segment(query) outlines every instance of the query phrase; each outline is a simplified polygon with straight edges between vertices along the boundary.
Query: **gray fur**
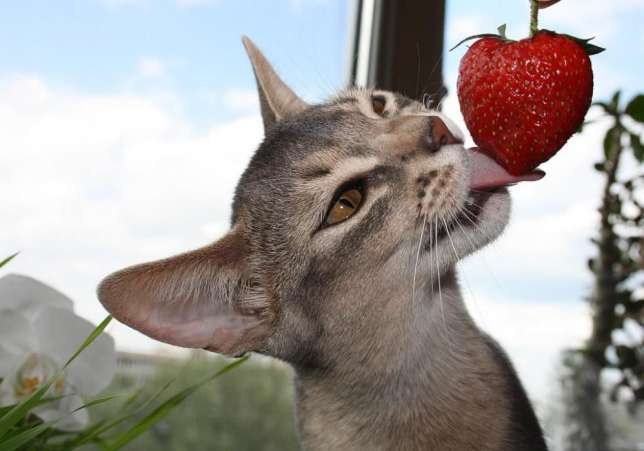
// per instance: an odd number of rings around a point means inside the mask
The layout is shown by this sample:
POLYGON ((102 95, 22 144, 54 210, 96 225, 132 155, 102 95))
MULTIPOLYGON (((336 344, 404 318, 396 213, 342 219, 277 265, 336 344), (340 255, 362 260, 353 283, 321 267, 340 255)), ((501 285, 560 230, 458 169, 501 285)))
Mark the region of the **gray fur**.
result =
POLYGON ((463 303, 455 270, 456 262, 498 237, 509 219, 510 199, 505 189, 473 196, 469 189, 470 165, 460 131, 438 112, 426 110, 422 104, 388 92, 350 88, 322 105, 306 105, 281 81, 255 46, 245 40, 257 79, 265 124, 265 138, 238 184, 234 200, 230 234, 218 243, 182 256, 125 269, 107 278, 99 288, 99 300, 121 320, 159 339, 184 346, 198 346, 233 355, 246 351, 260 352, 289 362, 296 371, 297 419, 303 447, 310 450, 546 450, 540 427, 511 365, 496 343, 475 326, 463 303), (354 178, 363 180, 367 190, 363 204, 352 218, 331 227, 320 227, 339 186, 354 178), (428 140, 437 117, 447 125, 455 140, 439 148, 428 140), (384 114, 375 114, 370 103, 374 94, 387 98, 384 114), (183 318, 192 326, 180 329, 183 318))

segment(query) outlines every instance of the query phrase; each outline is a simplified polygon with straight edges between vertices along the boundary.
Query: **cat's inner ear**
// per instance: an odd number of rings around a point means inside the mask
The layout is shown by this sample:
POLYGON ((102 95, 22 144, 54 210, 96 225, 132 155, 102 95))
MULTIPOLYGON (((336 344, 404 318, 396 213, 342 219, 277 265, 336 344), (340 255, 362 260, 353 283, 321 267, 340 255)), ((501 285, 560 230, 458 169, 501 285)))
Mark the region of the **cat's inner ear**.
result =
POLYGON ((244 36, 242 40, 252 65, 256 80, 259 94, 261 112, 265 130, 273 124, 286 116, 304 110, 309 106, 301 99, 281 80, 271 65, 261 52, 249 38, 244 36))
POLYGON ((155 339, 183 347, 202 348, 230 355, 238 355, 245 352, 259 349, 270 334, 273 315, 268 299, 258 287, 249 281, 246 275, 246 248, 240 227, 236 227, 220 240, 209 246, 170 258, 126 268, 107 277, 100 285, 98 291, 99 300, 116 319, 155 339))

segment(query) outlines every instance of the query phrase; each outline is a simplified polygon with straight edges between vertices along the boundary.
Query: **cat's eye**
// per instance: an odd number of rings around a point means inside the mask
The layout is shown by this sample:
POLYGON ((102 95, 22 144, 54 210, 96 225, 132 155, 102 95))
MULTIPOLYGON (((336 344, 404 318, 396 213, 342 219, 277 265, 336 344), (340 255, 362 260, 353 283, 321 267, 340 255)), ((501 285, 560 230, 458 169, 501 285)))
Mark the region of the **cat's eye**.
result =
POLYGON ((381 116, 383 116, 385 111, 386 105, 386 99, 384 96, 376 95, 377 96, 372 96, 372 108, 375 113, 381 116))
POLYGON ((359 208, 363 200, 363 193, 360 186, 353 186, 341 192, 336 198, 327 215, 325 221, 325 225, 330 226, 346 220, 352 216, 359 208))

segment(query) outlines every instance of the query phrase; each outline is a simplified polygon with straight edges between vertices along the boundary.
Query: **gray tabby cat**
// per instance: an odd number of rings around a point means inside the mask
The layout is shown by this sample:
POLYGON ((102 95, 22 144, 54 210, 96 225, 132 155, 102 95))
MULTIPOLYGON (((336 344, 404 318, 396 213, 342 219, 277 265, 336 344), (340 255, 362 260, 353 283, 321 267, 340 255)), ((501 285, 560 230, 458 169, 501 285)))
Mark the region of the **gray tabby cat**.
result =
POLYGON ((202 348, 232 356, 253 350, 291 363, 296 373, 297 424, 304 450, 546 450, 541 428, 511 364, 497 343, 474 324, 464 305, 455 270, 458 260, 494 240, 508 223, 510 199, 504 184, 538 177, 513 178, 480 153, 464 149, 461 132, 439 112, 425 110, 423 104, 389 92, 360 89, 346 89, 326 104, 307 105, 280 80, 271 66, 250 40, 243 38, 257 81, 266 136, 239 182, 233 204, 230 232, 214 244, 177 256, 124 269, 107 277, 98 288, 99 301, 120 321, 156 339, 184 347, 202 348))

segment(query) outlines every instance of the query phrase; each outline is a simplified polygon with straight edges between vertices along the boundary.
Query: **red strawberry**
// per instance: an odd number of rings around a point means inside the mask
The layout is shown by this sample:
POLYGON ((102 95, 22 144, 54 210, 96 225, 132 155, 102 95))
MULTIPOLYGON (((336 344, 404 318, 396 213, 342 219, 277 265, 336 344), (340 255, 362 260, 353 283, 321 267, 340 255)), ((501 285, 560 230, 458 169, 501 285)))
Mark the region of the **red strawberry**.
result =
POLYGON ((467 126, 476 144, 488 155, 494 159, 513 175, 525 174, 553 156, 567 141, 582 123, 591 102, 593 87, 593 76, 590 60, 583 42, 571 37, 547 31, 539 31, 533 37, 519 41, 509 41, 503 37, 487 36, 477 41, 467 52, 461 62, 458 83, 458 95, 462 112, 467 126))

